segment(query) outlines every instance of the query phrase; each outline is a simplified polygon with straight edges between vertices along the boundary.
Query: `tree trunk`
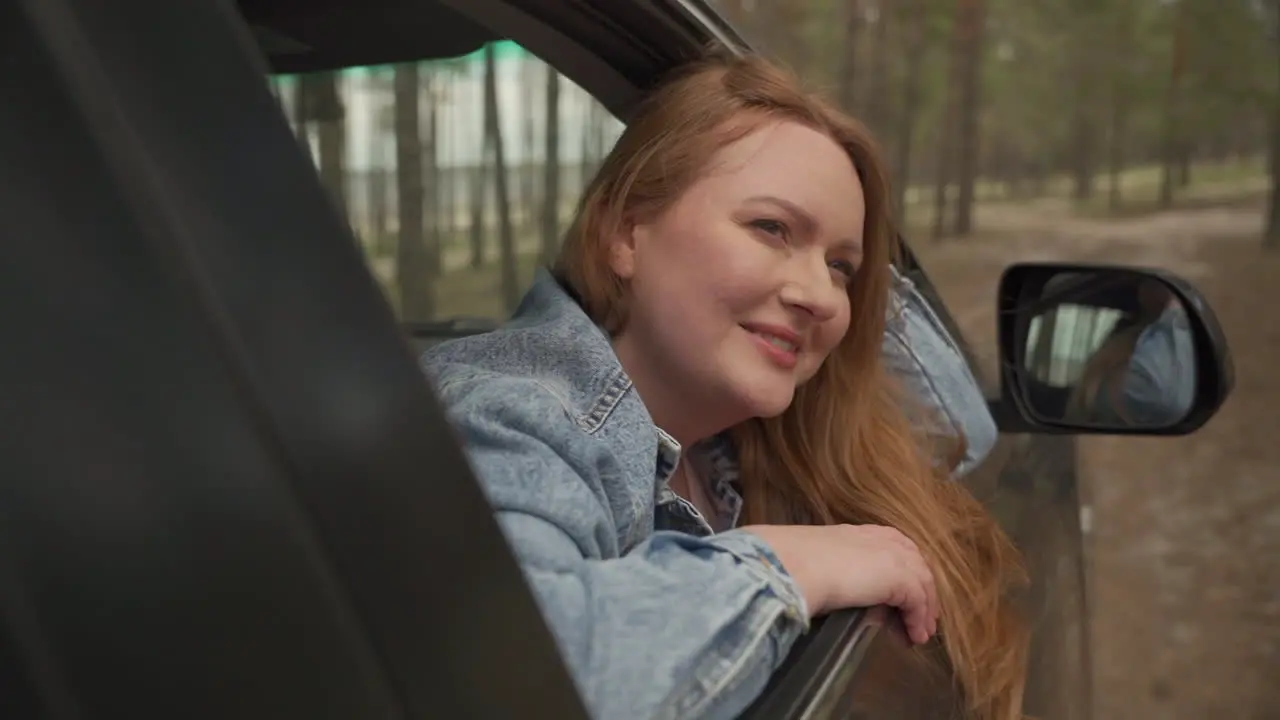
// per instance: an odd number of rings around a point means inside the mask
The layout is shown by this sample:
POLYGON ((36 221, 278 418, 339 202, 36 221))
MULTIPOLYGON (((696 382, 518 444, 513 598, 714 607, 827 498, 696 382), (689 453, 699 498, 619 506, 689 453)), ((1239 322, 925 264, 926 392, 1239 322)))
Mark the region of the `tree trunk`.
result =
POLYGON ((425 209, 424 218, 427 235, 426 239, 427 253, 427 269, 429 277, 433 279, 438 278, 442 271, 442 226, 440 163, 439 159, 440 117, 439 107, 441 95, 439 85, 443 79, 441 74, 428 71, 425 81, 425 90, 429 105, 426 139, 424 182, 425 209))
POLYGON ((868 59, 867 78, 861 110, 864 120, 868 126, 887 146, 897 142, 895 128, 890 124, 889 81, 890 72, 889 55, 891 50, 890 31, 893 15, 887 6, 889 0, 877 0, 871 6, 875 20, 868 45, 868 59))
POLYGON ((959 115, 960 124, 958 177, 959 187, 953 231, 958 237, 971 234, 975 187, 977 178, 980 138, 979 117, 980 113, 986 15, 985 0, 960 0, 963 8, 963 40, 961 88, 959 115))
POLYGON ((1180 188, 1185 188, 1190 185, 1192 177, 1192 166, 1195 153, 1193 144, 1185 138, 1179 147, 1177 177, 1177 186, 1180 188))
POLYGON ((1132 0, 1118 0, 1111 42, 1112 71, 1109 96, 1110 107, 1108 135, 1108 206, 1111 212, 1118 212, 1123 202, 1121 180, 1126 164, 1130 95, 1128 66, 1134 32, 1135 15, 1132 0))
POLYGON ((1175 173, 1180 160, 1180 151, 1183 139, 1180 119, 1181 111, 1181 85, 1186 63, 1186 2, 1178 4, 1172 41, 1172 53, 1169 83, 1166 91, 1164 113, 1162 120, 1162 139, 1161 146, 1162 174, 1159 198, 1160 207, 1167 208, 1172 206, 1176 180, 1175 173))
MULTIPOLYGON (((1269 124, 1268 172, 1270 184, 1267 219, 1262 245, 1264 250, 1273 251, 1280 250, 1280 98, 1272 97, 1269 109, 1269 124)), ((1277 15, 1280 11, 1280 2, 1273 1, 1268 8, 1272 27, 1271 43, 1275 61, 1280 61, 1280 20, 1277 15)))
POLYGON ((841 108, 850 113, 854 113, 857 102, 857 60, 858 52, 861 47, 861 37, 864 24, 862 0, 846 0, 845 5, 846 10, 845 27, 842 47, 840 49, 840 63, 837 78, 837 93, 836 98, 841 108))
POLYGON ((973 0, 958 0, 953 20, 952 38, 945 106, 937 131, 937 154, 932 235, 935 241, 946 237, 950 185, 955 172, 954 161, 961 90, 964 68, 966 4, 973 0))
POLYGON ((446 269, 447 248, 452 247, 459 234, 460 226, 459 216, 458 165, 455 155, 447 152, 448 148, 458 146, 453 136, 455 123, 453 116, 453 82, 451 73, 442 70, 438 79, 440 90, 440 111, 437 119, 438 127, 436 131, 437 143, 435 154, 437 161, 436 179, 439 199, 440 233, 438 252, 440 256, 439 271, 442 275, 446 269))
POLYGON ((1113 212, 1119 211, 1123 203, 1121 182, 1126 164, 1125 152, 1128 135, 1128 99, 1123 92, 1112 98, 1111 126, 1109 133, 1108 168, 1109 183, 1108 192, 1108 207, 1113 212))
POLYGON ((1270 186, 1268 196, 1268 206, 1267 221, 1262 245, 1265 250, 1274 251, 1280 249, 1280 100, 1272 99, 1270 145, 1268 155, 1268 171, 1270 186))
POLYGON ((537 141, 535 123, 536 101, 536 86, 538 63, 533 57, 525 57, 521 65, 521 80, 523 92, 522 105, 523 126, 522 141, 522 160, 519 173, 521 187, 521 198, 522 236, 532 236, 536 230, 537 222, 535 209, 538 205, 536 168, 534 148, 537 141))
POLYGON ((806 74, 809 57, 804 28, 807 18, 807 0, 757 0, 754 13, 759 21, 757 29, 762 38, 765 50, 781 60, 801 75, 806 74))
POLYGON ((902 102, 898 119, 895 146, 897 151, 893 179, 896 185, 896 208, 901 222, 905 222, 907 194, 911 178, 912 155, 922 96, 923 65, 926 43, 926 18, 919 2, 912 2, 907 17, 911 17, 907 32, 906 65, 903 77, 902 102))
POLYGON ((580 185, 584 190, 593 178, 595 170, 595 105, 589 99, 583 109, 583 114, 579 124, 582 129, 580 154, 581 158, 580 177, 580 185))
POLYGON ((485 76, 486 134, 491 138, 493 154, 497 217, 499 225, 499 241, 501 264, 501 286, 505 309, 509 312, 513 311, 519 302, 522 288, 518 279, 517 251, 512 223, 508 176, 499 112, 496 71, 496 53, 494 43, 485 45, 485 76))
POLYGON ((944 121, 938 129, 938 152, 934 190, 932 229, 932 237, 935 241, 942 240, 947 234, 946 220, 949 207, 949 192, 952 175, 953 133, 949 122, 944 121))
POLYGON ((389 233, 388 224, 390 204, 388 190, 390 172, 383 166, 384 160, 380 157, 369 171, 369 181, 368 206, 372 236, 369 240, 376 254, 382 254, 389 246, 389 233))
POLYGON ((424 238, 423 177, 419 103, 419 76, 416 63, 404 63, 396 67, 394 73, 394 118, 398 219, 399 224, 396 273, 399 296, 400 320, 405 321, 423 321, 432 319, 434 315, 431 281, 424 238))
POLYGON ((542 263, 548 265, 553 262, 559 246, 559 210, 561 173, 559 144, 560 86, 558 73, 551 65, 546 65, 545 114, 545 133, 544 144, 540 255, 542 263))
POLYGON ((470 195, 471 208, 470 237, 470 247, 471 251, 470 264, 472 268, 481 268, 485 261, 485 223, 484 210, 488 187, 487 172, 492 143, 490 115, 495 113, 496 109, 490 108, 487 90, 487 74, 484 82, 486 89, 482 96, 482 118, 483 128, 481 146, 477 164, 472 173, 472 187, 470 195))
POLYGON ((1091 199, 1094 194, 1094 148, 1095 134, 1092 115, 1092 90, 1095 80, 1089 76, 1088 64, 1079 59, 1075 77, 1074 108, 1072 123, 1071 161, 1072 175, 1072 199, 1078 203, 1091 199))
MULTIPOLYGON (((1104 9, 1095 1, 1080 3, 1072 22, 1073 35, 1070 47, 1070 76, 1072 80, 1072 101, 1073 109, 1070 148, 1070 168, 1072 179, 1072 199, 1079 204, 1095 196, 1099 126, 1097 107, 1102 96, 1096 77, 1098 73, 1099 37, 1104 37, 1104 9)), ((1126 65, 1118 64, 1106 71, 1112 75, 1111 92, 1120 83, 1120 79, 1128 69, 1126 65)), ((1118 23, 1110 26, 1110 39, 1114 44, 1121 30, 1118 23)), ((1126 13, 1122 7, 1113 10, 1118 17, 1126 13)), ((1123 52, 1113 46, 1111 50, 1117 54, 1123 52)))
POLYGON ((305 96, 309 104, 307 118, 318 126, 318 156, 319 174, 340 212, 346 215, 345 137, 344 108, 338 89, 336 72, 326 72, 303 76, 311 82, 305 96))

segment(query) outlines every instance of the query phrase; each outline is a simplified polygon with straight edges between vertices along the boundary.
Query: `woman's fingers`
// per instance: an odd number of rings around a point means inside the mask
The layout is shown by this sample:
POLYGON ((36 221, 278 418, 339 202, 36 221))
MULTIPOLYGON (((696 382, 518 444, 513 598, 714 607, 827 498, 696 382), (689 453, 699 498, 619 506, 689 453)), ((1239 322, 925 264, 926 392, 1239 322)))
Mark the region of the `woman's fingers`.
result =
POLYGON ((908 563, 917 575, 922 586, 925 599, 927 620, 925 626, 930 637, 937 632, 937 622, 941 612, 940 602, 938 597, 934 578, 917 545, 908 537, 895 529, 890 529, 891 537, 897 546, 907 551, 908 563))
POLYGON ((929 604, 930 628, 930 636, 936 634, 937 630, 937 623, 941 612, 940 601, 937 592, 935 580, 933 575, 926 565, 922 561, 923 569, 923 582, 928 599, 929 604))
POLYGON ((909 636, 914 643, 921 644, 926 643, 931 636, 932 610, 929 598, 923 582, 916 578, 907 581, 906 603, 900 609, 903 613, 909 636))

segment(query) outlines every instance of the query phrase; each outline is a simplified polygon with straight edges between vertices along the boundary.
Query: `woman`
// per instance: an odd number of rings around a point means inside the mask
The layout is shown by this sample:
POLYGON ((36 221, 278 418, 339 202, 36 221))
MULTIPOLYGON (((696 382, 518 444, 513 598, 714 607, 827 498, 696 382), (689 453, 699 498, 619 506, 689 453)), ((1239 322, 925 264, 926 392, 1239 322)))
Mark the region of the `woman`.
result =
POLYGON ((440 345, 423 358, 588 705, 596 718, 734 717, 754 699, 813 617, 840 608, 888 604, 900 608, 911 640, 922 644, 938 633, 977 717, 1018 717, 1026 637, 1006 601, 1006 586, 1020 577, 1016 554, 998 527, 958 483, 943 482, 951 467, 934 462, 935 451, 960 459, 962 439, 914 430, 880 356, 890 302, 894 241, 884 169, 866 131, 762 60, 712 57, 685 68, 645 99, 585 194, 553 274, 540 274, 511 321, 500 331, 440 345))
POLYGON ((1139 309, 1128 323, 1117 326, 1089 359, 1068 405, 1068 417, 1113 426, 1162 427, 1172 425, 1183 419, 1191 409, 1196 387, 1194 345, 1186 313, 1179 299, 1160 281, 1148 280, 1139 289, 1139 309))

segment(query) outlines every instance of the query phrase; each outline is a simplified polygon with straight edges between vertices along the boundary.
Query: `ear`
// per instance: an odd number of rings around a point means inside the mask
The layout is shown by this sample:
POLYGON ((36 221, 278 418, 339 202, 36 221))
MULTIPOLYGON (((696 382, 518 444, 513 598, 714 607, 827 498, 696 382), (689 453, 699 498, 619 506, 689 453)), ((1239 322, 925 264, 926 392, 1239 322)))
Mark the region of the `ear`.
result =
POLYGON ((620 280, 629 281, 634 277, 637 264, 637 251, 646 227, 630 221, 622 221, 609 238, 609 262, 611 270, 620 280))

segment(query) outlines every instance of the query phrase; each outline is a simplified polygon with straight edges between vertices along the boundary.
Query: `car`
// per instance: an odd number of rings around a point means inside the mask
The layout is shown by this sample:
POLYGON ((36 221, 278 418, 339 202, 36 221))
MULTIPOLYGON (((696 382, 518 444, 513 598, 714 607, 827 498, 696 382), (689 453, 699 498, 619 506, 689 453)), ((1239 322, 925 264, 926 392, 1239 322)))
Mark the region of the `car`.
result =
MULTIPOLYGON (((0 714, 22 718, 157 716, 208 718, 586 717, 585 709, 454 436, 417 364, 414 345, 487 329, 486 318, 397 318, 351 217, 305 155, 264 78, 466 56, 493 42, 515 43, 552 66, 619 120, 662 74, 714 43, 745 53, 748 45, 702 0, 358 0, 247 0, 215 2, 24 0, 0 8, 15 70, 1 80, 8 101, 0 112, 0 227, 6 240, 0 269, 4 438, 0 450, 0 714)), ((1212 310, 1192 285, 1157 271, 1039 264, 1010 267, 999 290, 1001 374, 988 402, 1003 435, 994 453, 964 481, 985 500, 1028 558, 1034 580, 1026 601, 1035 628, 1025 711, 1045 718, 1089 715, 1088 597, 1078 515, 1074 435, 1091 432, 1174 434, 1194 431, 1212 416, 1233 388, 1230 353, 1212 310), (1159 280, 1188 306, 1198 354, 1194 407, 1181 422, 1162 428, 1087 428, 1034 413, 1035 369, 1026 348, 1055 276, 1067 272, 1159 280)), ((882 607, 839 612, 815 622, 746 716, 754 718, 935 718, 961 715, 952 680, 909 649, 894 615, 882 607)), ((972 353, 908 246, 902 265, 974 365, 972 353)))

